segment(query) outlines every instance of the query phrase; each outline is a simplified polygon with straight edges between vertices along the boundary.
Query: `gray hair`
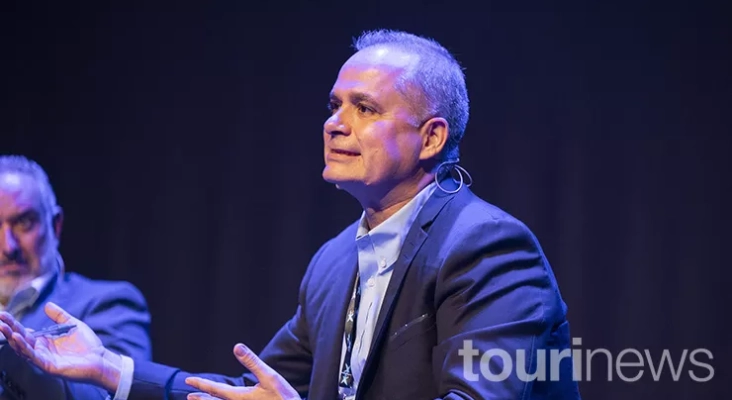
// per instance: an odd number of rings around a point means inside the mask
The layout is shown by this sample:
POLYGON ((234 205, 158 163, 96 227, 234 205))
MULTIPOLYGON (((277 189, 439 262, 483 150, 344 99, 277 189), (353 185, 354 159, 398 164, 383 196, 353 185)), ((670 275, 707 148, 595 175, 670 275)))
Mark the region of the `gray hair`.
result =
POLYGON ((376 30, 365 32, 354 40, 353 47, 357 51, 374 46, 384 46, 396 49, 418 56, 419 60, 413 67, 407 80, 415 83, 420 90, 419 98, 410 95, 406 82, 398 82, 396 86, 399 91, 414 104, 427 108, 421 112, 420 118, 442 117, 447 121, 449 128, 449 136, 443 150, 442 157, 445 161, 456 161, 459 157, 459 144, 464 135, 469 116, 469 102, 464 73, 459 63, 448 50, 433 39, 419 36, 405 32, 392 30, 376 30))
POLYGON ((45 209, 49 221, 55 215, 59 208, 57 204, 56 197, 47 175, 43 169, 38 163, 23 156, 17 155, 2 155, 0 158, 0 174, 5 173, 15 173, 24 174, 31 177, 38 184, 42 199, 42 203, 45 209))

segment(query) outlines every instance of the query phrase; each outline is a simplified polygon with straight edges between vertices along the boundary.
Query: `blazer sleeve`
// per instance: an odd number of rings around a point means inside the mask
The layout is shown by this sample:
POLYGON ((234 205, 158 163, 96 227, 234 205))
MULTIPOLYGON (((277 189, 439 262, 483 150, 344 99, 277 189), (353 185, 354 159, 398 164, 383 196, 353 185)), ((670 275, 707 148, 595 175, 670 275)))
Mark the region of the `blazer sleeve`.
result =
MULTIPOLYGON (((491 220, 476 224, 456 235, 447 252, 437 277, 435 301, 438 344, 433 352, 433 370, 443 399, 528 399, 533 383, 519 372, 535 372, 540 361, 536 356, 544 350, 548 359, 550 349, 565 345, 568 331, 565 315, 566 308, 560 297, 553 274, 538 243, 529 229, 518 220, 507 218, 491 220), (481 358, 490 351, 495 352, 488 363, 481 362, 481 358), (472 348, 472 356, 468 357, 465 352, 472 348)), ((571 374, 571 360, 562 363, 562 374, 571 374)), ((550 366, 546 363, 541 366, 548 375, 550 366)))
POLYGON ((135 286, 127 282, 105 283, 93 302, 85 313, 82 319, 99 337, 106 348, 117 353, 125 355, 136 360, 150 360, 152 356, 152 346, 150 336, 150 326, 151 318, 145 298, 135 286))
MULTIPOLYGON (((279 330, 259 355, 264 362, 276 371, 304 398, 308 396, 313 359, 310 338, 310 331, 305 310, 307 302, 307 291, 312 269, 328 244, 326 242, 311 260, 300 286, 296 312, 279 330)), ((248 372, 238 377, 231 377, 210 373, 192 373, 153 362, 140 362, 136 360, 129 400, 148 400, 165 398, 172 400, 185 400, 188 393, 198 391, 184 382, 186 378, 192 376, 200 377, 234 386, 250 386, 258 383, 254 375, 248 372)))

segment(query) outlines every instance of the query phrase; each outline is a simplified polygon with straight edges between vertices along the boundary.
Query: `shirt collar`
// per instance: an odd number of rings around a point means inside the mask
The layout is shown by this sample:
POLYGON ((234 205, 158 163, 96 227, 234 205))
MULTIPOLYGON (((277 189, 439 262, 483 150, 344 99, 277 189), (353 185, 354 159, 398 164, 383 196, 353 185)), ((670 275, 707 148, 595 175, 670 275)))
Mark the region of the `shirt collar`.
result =
POLYGON ((362 213, 356 235, 356 240, 358 241, 368 236, 373 244, 374 249, 383 260, 387 266, 391 265, 398 258, 400 250, 409 230, 416 219, 419 212, 436 188, 436 184, 433 182, 424 188, 412 199, 404 206, 394 214, 373 229, 369 230, 365 211, 362 213))
POLYGON ((46 286, 52 278, 57 271, 50 271, 50 272, 35 278, 31 282, 29 286, 35 289, 36 293, 41 293, 46 286))

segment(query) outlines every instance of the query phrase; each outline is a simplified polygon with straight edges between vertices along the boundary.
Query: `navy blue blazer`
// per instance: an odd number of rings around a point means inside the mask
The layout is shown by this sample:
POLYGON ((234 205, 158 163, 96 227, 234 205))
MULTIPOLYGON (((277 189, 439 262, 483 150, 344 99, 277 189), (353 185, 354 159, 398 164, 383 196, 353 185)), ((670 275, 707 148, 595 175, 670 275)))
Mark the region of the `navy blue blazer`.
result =
MULTIPOLYGON (((127 355, 138 360, 150 360, 153 355, 149 330, 151 319, 144 296, 137 288, 128 282, 114 281, 94 281, 75 273, 67 273, 62 276, 55 275, 40 294, 34 306, 26 311, 19 321, 26 327, 38 330, 54 324, 44 311, 44 305, 49 301, 57 304, 68 312, 88 325, 100 338, 105 347, 115 352, 127 355)), ((18 357, 9 346, 4 346, 0 353, 0 383, 2 387, 0 398, 26 399, 105 398, 107 394, 97 388, 88 390, 81 385, 65 383, 44 373, 39 369, 18 357), (84 389, 84 395, 76 395, 77 391, 84 389)))
MULTIPOLYGON (((375 335, 357 394, 357 399, 580 399, 578 384, 572 379, 572 360, 565 357, 552 380, 549 354, 551 349, 570 349, 570 332, 564 303, 552 270, 535 237, 523 223, 500 209, 478 198, 467 187, 452 195, 437 190, 426 203, 408 234, 394 270, 377 323, 375 335), (511 356, 511 365, 503 364, 500 358, 491 358, 489 371, 499 375, 504 365, 509 376, 496 382, 487 380, 480 367, 480 357, 491 349, 501 349, 511 356), (539 350, 545 350, 546 379, 530 381, 516 373, 519 351, 525 351, 529 373, 536 371, 539 350), (467 339, 479 353, 466 368, 460 352, 467 339)), ((259 356, 284 377, 304 397, 321 400, 336 399, 344 320, 357 269, 357 252, 355 237, 358 221, 323 245, 311 260, 301 284, 297 309, 294 315, 276 334, 259 356)), ((155 363, 137 361, 129 399, 185 399, 186 394, 195 390, 183 382, 190 373, 155 363)), ((195 374, 234 385, 251 384, 256 381, 249 372, 237 378, 210 374, 195 374)))

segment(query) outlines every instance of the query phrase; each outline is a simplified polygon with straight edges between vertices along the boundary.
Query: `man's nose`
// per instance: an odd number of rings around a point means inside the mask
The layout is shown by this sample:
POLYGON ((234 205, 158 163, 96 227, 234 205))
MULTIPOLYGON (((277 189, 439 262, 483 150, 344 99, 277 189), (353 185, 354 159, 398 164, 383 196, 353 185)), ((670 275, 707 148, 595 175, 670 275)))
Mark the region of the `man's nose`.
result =
POLYGON ((2 227, 0 230, 0 249, 6 258, 14 258, 17 254, 19 250, 18 242, 14 235, 12 231, 9 227, 2 227))
POLYGON ((324 127, 325 132, 330 135, 349 135, 351 131, 349 126, 343 118, 341 111, 335 113, 325 122, 324 127))

